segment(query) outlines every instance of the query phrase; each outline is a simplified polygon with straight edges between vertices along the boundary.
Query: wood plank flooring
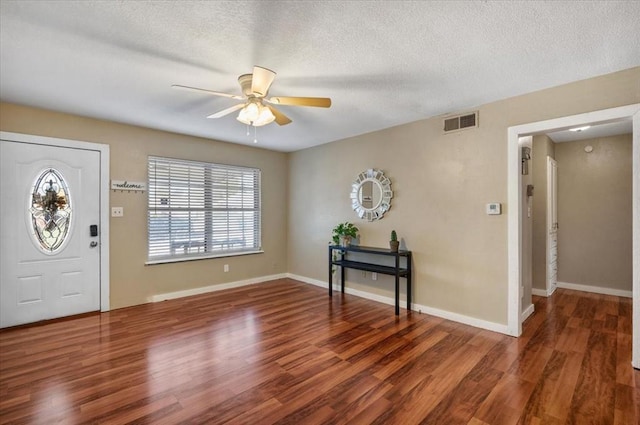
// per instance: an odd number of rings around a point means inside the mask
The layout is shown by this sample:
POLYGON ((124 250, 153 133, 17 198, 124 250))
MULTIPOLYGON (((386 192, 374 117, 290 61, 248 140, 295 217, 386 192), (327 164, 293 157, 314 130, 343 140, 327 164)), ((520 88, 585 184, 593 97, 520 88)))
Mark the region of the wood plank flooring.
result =
POLYGON ((525 323, 523 336, 517 339, 414 312, 395 317, 393 307, 339 293, 330 299, 324 289, 286 279, 241 288, 1 331, 0 336, 0 424, 128 424, 473 424, 639 424, 640 372, 631 368, 631 299, 558 289, 550 299, 535 297, 535 314, 525 323))

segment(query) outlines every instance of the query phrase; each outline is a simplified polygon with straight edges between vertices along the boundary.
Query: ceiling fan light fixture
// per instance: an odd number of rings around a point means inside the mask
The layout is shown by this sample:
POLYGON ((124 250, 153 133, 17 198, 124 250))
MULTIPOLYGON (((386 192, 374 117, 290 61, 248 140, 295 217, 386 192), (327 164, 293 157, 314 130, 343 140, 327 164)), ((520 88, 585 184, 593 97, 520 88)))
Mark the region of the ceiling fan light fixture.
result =
POLYGON ((257 104, 253 102, 250 102, 240 110, 239 114, 237 118, 240 122, 250 125, 257 120, 260 112, 257 104))
POLYGON ((269 108, 257 102, 251 102, 243 108, 240 111, 238 115, 237 120, 245 124, 254 126, 255 127, 267 125, 275 120, 275 117, 269 108))
POLYGON ((254 126, 262 126, 270 123, 274 121, 275 120, 275 116, 274 115, 269 108, 262 105, 261 106, 261 110, 258 119, 254 122, 254 126))

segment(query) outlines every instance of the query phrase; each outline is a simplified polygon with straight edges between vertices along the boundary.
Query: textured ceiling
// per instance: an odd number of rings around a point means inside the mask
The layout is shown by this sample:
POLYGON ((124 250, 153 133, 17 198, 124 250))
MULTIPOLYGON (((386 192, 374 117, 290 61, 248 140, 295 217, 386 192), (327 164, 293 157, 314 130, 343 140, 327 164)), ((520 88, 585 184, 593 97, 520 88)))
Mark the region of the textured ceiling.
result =
POLYGON ((258 128, 258 146, 281 151, 291 151, 438 115, 462 111, 488 102, 640 65, 640 1, 513 1, 509 2, 475 1, 254 1, 0 1, 0 98, 5 101, 253 146, 253 135, 246 136, 246 126, 235 120, 235 113, 217 120, 204 117, 234 104, 235 100, 170 89, 173 83, 239 94, 237 75, 250 72, 255 64, 278 72, 269 95, 331 97, 334 103, 330 109, 286 106, 278 107, 294 121, 285 127, 274 124, 258 128))

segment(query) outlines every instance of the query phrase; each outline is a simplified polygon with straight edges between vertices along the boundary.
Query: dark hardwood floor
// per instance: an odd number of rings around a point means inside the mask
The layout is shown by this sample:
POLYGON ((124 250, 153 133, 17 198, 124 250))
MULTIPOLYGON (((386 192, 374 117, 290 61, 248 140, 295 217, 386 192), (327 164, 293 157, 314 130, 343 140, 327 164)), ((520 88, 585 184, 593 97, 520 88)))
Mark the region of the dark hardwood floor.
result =
POLYGON ((252 286, 14 329, 0 331, 0 424, 92 424, 148 423, 161 424, 477 424, 637 424, 640 410, 640 372, 631 368, 631 299, 560 290, 549 299, 535 297, 536 312, 525 324, 523 336, 517 339, 417 313, 394 315, 393 307, 347 295, 335 294, 331 300, 321 288, 285 279, 252 286))

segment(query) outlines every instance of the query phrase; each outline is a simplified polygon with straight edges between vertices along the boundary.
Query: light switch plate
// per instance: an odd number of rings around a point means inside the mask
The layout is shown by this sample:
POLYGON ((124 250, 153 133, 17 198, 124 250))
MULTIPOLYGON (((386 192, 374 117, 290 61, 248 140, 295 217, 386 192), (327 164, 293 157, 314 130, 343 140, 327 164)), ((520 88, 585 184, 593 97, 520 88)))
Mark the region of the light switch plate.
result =
POLYGON ((111 216, 114 217, 123 217, 124 213, 123 212, 123 207, 112 207, 111 210, 111 216))

